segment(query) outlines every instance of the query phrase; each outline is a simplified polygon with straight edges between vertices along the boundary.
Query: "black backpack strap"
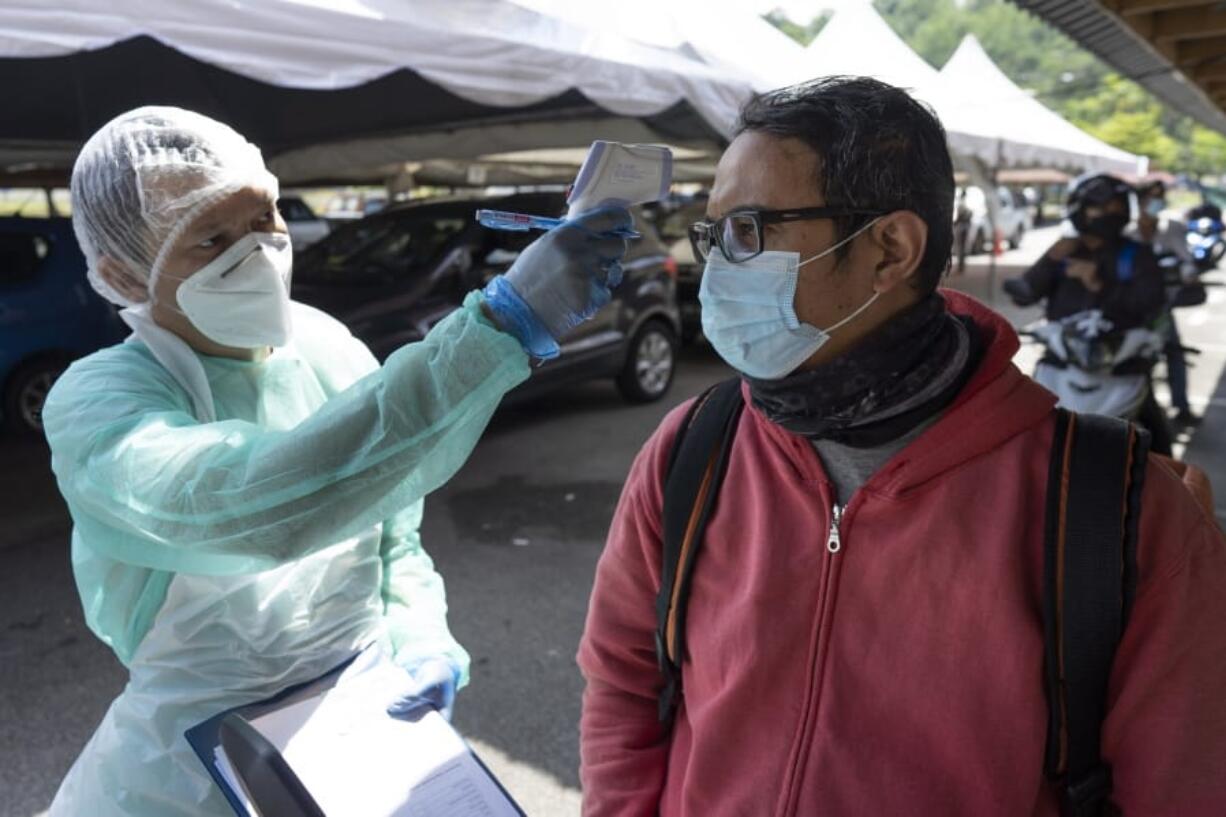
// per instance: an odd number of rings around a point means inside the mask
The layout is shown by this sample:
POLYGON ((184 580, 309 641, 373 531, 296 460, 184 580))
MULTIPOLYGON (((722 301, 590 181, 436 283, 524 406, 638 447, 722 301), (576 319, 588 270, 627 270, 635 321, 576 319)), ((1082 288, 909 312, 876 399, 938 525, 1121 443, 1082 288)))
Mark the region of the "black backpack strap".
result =
POLYGON ((1059 784, 1063 817, 1100 817, 1112 790, 1111 770, 1101 759, 1101 740, 1110 671, 1134 599, 1137 576, 1136 555, 1140 501, 1149 446, 1148 434, 1123 420, 1058 411, 1049 473, 1045 535, 1044 582, 1045 675, 1050 714, 1044 771, 1059 784))
POLYGON ((661 585, 656 604, 657 620, 655 647, 663 684, 659 701, 660 722, 671 722, 681 694, 681 664, 684 654, 685 615, 694 563, 708 521, 712 513, 727 466, 737 425, 744 406, 739 379, 730 379, 713 387, 694 401, 673 443, 663 496, 663 539, 661 585))

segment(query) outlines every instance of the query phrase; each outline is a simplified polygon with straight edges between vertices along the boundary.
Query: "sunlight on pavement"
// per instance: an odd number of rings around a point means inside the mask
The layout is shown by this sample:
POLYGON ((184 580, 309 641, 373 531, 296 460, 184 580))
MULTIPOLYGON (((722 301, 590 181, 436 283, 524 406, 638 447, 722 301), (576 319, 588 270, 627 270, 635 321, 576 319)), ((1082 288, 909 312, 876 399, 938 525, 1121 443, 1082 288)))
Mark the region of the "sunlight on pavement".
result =
POLYGON ((561 784, 555 777, 532 766, 518 761, 491 745, 475 739, 468 739, 473 750, 516 801, 525 813, 531 815, 562 815, 579 814, 581 795, 579 791, 561 784))

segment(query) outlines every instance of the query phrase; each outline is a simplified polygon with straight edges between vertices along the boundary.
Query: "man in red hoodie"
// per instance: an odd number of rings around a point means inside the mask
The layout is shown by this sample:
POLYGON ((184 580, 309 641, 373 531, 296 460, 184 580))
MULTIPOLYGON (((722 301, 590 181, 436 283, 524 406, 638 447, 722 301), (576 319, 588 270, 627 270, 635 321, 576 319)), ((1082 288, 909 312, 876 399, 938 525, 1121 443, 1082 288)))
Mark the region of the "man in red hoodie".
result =
MULTIPOLYGON (((600 564, 578 660, 587 680, 581 727, 582 783, 589 817, 763 815, 1056 815, 1058 794, 1043 773, 1049 709, 1044 690, 1043 565, 1044 516, 1055 399, 1011 364, 1019 340, 1007 321, 966 296, 937 289, 950 255, 954 182, 943 130, 934 115, 900 90, 869 79, 831 78, 761 96, 745 107, 737 135, 719 164, 707 216, 691 233, 707 262, 702 291, 704 330, 717 351, 742 375, 746 408, 739 421, 725 477, 692 573, 682 666, 683 695, 670 724, 656 711, 663 680, 653 645, 661 570, 663 483, 685 406, 667 417, 632 467, 600 564)), ((1135 603, 1112 667, 1100 750, 1114 772, 1113 804, 1126 815, 1226 815, 1226 542, 1212 519, 1159 460, 1150 460, 1141 503, 1135 603)))

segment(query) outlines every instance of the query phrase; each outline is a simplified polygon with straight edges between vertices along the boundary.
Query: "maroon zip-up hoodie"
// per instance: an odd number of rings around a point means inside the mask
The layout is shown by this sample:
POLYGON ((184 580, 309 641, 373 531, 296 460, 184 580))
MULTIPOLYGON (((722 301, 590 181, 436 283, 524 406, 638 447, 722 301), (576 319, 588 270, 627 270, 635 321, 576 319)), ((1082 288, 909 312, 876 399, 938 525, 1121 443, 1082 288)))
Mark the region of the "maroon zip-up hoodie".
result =
MULTIPOLYGON (((598 571, 578 661, 587 680, 580 728, 585 814, 590 817, 764 815, 882 815, 1020 817, 1057 814, 1055 792, 1042 776, 1048 709, 1043 686, 1042 540, 1054 397, 1011 364, 1019 340, 1004 319, 963 294, 944 292, 951 311, 974 318, 988 347, 976 373, 941 419, 880 469, 853 497, 841 516, 841 550, 829 551, 833 490, 811 445, 746 408, 728 470, 694 573, 687 620, 683 700, 671 734, 657 723, 658 673, 653 643, 660 570, 662 486, 670 447, 686 407, 671 413, 639 455, 629 476, 598 571)), ((1135 606, 1112 671, 1103 739, 1104 758, 1115 770, 1115 802, 1128 817, 1226 816, 1226 539, 1168 467, 1151 459, 1143 499, 1135 606)))

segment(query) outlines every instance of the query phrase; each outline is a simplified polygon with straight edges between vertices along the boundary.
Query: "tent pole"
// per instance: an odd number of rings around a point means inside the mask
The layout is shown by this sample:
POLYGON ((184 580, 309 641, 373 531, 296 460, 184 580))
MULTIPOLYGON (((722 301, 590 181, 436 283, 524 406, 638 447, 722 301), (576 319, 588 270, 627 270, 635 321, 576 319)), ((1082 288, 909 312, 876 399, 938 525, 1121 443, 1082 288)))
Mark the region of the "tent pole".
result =
POLYGON ((997 201, 999 182, 999 172, 1003 159, 1003 139, 998 139, 995 160, 992 166, 990 174, 991 191, 989 197, 989 219, 991 227, 991 249, 989 261, 988 292, 987 302, 990 307, 995 305, 997 277, 997 251, 999 236, 997 201))
MULTIPOLYGON (((988 295, 987 302, 990 307, 995 305, 997 274, 997 262, 998 228, 995 216, 995 206, 989 208, 989 220, 991 229, 988 284, 988 295)), ((999 161, 993 165, 991 172, 991 195, 993 203, 997 194, 998 185, 997 181, 998 177, 999 161)))
POLYGON ((990 165, 984 158, 970 157, 967 166, 970 182, 983 191, 986 208, 986 218, 989 235, 985 236, 989 251, 986 302, 990 306, 994 305, 995 298, 996 272, 995 240, 998 221, 996 190, 996 166, 1000 162, 990 165))

